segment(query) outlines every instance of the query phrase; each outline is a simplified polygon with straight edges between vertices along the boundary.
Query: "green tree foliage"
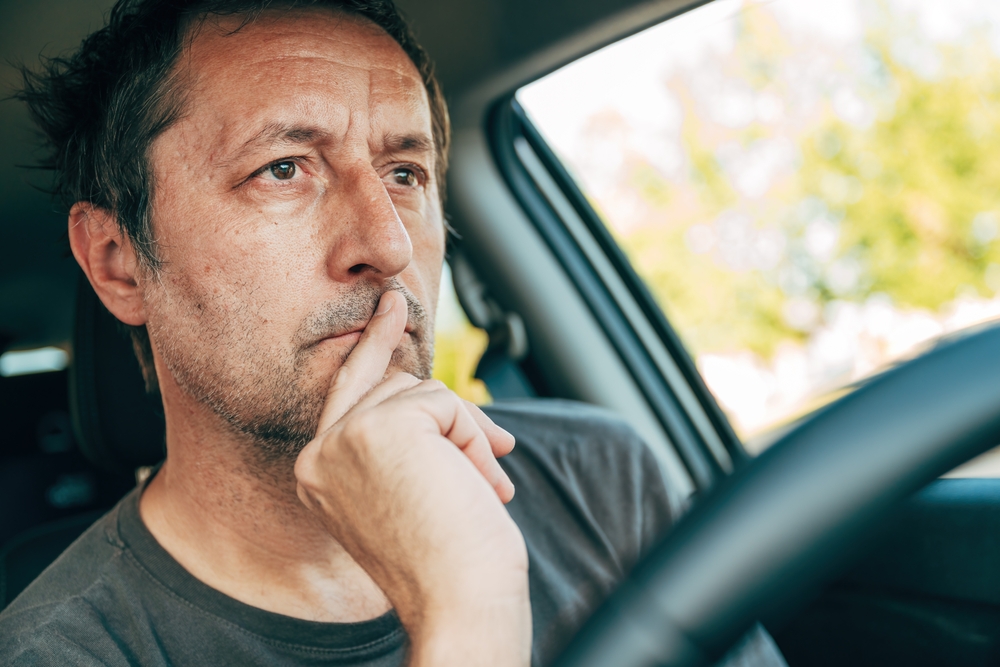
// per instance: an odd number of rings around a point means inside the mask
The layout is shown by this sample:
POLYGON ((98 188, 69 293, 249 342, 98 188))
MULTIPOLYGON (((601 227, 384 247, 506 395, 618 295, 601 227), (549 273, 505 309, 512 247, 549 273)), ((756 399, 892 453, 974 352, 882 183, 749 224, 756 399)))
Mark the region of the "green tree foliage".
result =
POLYGON ((927 79, 895 60, 879 35, 873 36, 873 49, 895 96, 871 127, 861 132, 839 121, 828 122, 802 148, 804 158, 801 178, 803 191, 822 198, 843 216, 840 254, 856 256, 863 266, 864 278, 851 296, 861 298, 873 292, 886 292, 898 305, 936 310, 956 297, 956 289, 973 289, 985 295, 995 292, 987 283, 987 270, 1000 259, 995 240, 1000 206, 1000 133, 998 94, 1000 70, 996 56, 983 42, 940 50, 942 75, 927 79), (819 149, 824 141, 836 148, 825 152, 819 149))
POLYGON ((882 12, 864 38, 864 54, 839 66, 837 86, 821 91, 825 100, 808 114, 793 114, 795 100, 803 94, 791 69, 802 56, 838 58, 785 32, 764 7, 740 14, 736 47, 718 65, 721 81, 748 87, 755 99, 782 99, 788 112, 780 120, 759 120, 732 127, 705 120, 709 113, 697 79, 678 76, 666 83, 684 110, 683 142, 687 168, 685 178, 669 181, 640 157, 628 157, 629 186, 648 208, 642 224, 618 233, 620 241, 694 353, 750 350, 767 359, 782 341, 805 341, 834 300, 861 302, 876 294, 886 295, 898 307, 939 311, 963 292, 991 296, 1000 286, 1000 247, 994 242, 1000 230, 1000 60, 982 35, 945 45, 921 40, 915 23, 882 12), (766 145, 790 149, 790 166, 772 179, 764 196, 749 197, 738 192, 726 152, 750 152, 766 145))

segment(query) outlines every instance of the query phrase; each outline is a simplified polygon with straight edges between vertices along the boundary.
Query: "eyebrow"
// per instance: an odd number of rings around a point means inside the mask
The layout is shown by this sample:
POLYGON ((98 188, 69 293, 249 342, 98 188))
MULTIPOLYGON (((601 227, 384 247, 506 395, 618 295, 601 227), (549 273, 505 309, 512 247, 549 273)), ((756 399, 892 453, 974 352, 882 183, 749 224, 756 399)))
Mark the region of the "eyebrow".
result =
MULTIPOLYGON (((330 133, 317 127, 276 123, 268 123, 258 132, 240 145, 225 162, 230 163, 237 161, 248 153, 262 146, 285 145, 307 145, 321 142, 329 137, 330 133)), ((436 147, 430 137, 423 133, 409 134, 390 134, 383 135, 380 152, 389 154, 406 153, 433 153, 436 147)))
POLYGON ((427 135, 421 134, 386 134, 382 140, 382 152, 392 154, 396 153, 409 152, 430 153, 434 151, 434 145, 431 139, 427 135))
POLYGON ((274 123, 268 123, 262 129, 239 146, 225 162, 233 162, 238 160, 249 152, 261 146, 271 146, 275 144, 292 145, 305 145, 319 142, 328 137, 329 133, 324 130, 315 127, 274 123))

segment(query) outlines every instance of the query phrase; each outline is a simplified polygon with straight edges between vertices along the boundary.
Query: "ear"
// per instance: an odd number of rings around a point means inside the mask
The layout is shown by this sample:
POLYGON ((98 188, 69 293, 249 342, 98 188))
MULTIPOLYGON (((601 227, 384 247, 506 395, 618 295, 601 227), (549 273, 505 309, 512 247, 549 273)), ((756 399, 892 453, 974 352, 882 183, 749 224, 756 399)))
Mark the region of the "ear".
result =
POLYGON ((68 224, 69 239, 72 252, 101 301, 115 317, 126 324, 136 326, 143 325, 146 321, 138 272, 139 266, 133 246, 121 233, 113 214, 88 202, 77 202, 70 210, 68 224))

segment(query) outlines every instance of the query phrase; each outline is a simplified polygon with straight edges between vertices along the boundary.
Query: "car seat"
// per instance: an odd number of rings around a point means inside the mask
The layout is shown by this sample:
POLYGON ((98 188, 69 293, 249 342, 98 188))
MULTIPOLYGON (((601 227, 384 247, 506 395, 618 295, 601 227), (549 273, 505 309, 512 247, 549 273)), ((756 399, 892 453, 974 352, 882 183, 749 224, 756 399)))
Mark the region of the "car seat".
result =
MULTIPOLYGON (((165 430, 162 406, 158 396, 148 395, 129 337, 114 317, 103 307, 87 280, 81 278, 78 282, 69 384, 70 412, 74 434, 81 452, 98 468, 110 473, 133 474, 138 468, 158 464, 164 457, 165 430)), ((4 607, 100 516, 100 512, 89 512, 36 527, 10 540, 0 552, 0 610, 4 607)))

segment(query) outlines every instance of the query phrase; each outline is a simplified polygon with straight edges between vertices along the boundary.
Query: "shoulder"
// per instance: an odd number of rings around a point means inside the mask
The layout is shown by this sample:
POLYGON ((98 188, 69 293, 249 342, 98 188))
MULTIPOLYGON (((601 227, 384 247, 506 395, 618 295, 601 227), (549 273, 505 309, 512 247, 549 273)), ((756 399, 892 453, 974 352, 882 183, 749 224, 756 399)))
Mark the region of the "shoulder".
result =
MULTIPOLYGON (((669 498, 660 498, 660 492, 665 490, 662 470, 646 444, 634 429, 618 415, 604 408, 562 399, 535 399, 500 403, 483 409, 499 425, 513 434, 516 440, 515 450, 500 462, 518 477, 525 476, 531 481, 540 476, 549 484, 575 488, 575 499, 595 510, 626 514, 639 509, 630 507, 628 501, 648 497, 665 503, 664 511, 673 514, 669 498)), ((529 492, 540 490, 534 485, 529 492)))
POLYGON ((561 520, 549 524, 565 532, 578 527, 614 547, 609 554, 619 567, 626 569, 642 549, 651 524, 667 526, 673 514, 660 467, 644 442, 627 422, 606 409, 571 401, 550 399, 514 402, 492 406, 487 412, 495 422, 512 433, 517 441, 514 451, 501 462, 514 482, 519 501, 510 507, 511 515, 531 529, 538 509, 544 507, 550 518, 561 520), (520 518, 517 512, 531 512, 520 518))
POLYGON ((537 399, 495 404, 484 409, 496 423, 513 434, 517 443, 513 452, 500 461, 516 486, 515 500, 509 507, 512 516, 527 529, 534 529, 543 508, 548 518, 547 526, 568 533, 577 530, 600 542, 618 568, 626 570, 655 537, 667 529, 676 515, 660 466, 644 442, 632 427, 617 415, 603 408, 566 400, 537 399))
POLYGON ((564 400, 534 400, 496 404, 484 409, 495 422, 513 434, 517 442, 514 451, 500 461, 515 485, 515 498, 506 508, 523 533, 530 558, 529 573, 535 635, 535 663, 547 663, 590 612, 616 587, 639 558, 671 524, 676 514, 658 462, 632 427, 615 414, 601 408, 564 400))
POLYGON ((496 421, 509 423, 516 428, 527 426, 540 427, 545 431, 538 435, 577 434, 583 436, 594 435, 599 436, 625 436, 638 441, 638 437, 628 423, 615 413, 604 408, 576 401, 561 399, 520 399, 494 403, 482 409, 496 421))
POLYGON ((0 662, 7 664, 55 665, 60 664, 127 664, 127 660, 116 651, 106 631, 108 599, 118 597, 108 573, 116 568, 122 553, 114 528, 116 511, 112 510, 89 528, 9 605, 0 614, 0 662), (97 644, 107 648, 98 659, 91 650, 97 644))
POLYGON ((0 662, 6 665, 95 665, 128 665, 129 661, 111 635, 102 629, 104 622, 102 611, 83 596, 75 595, 61 600, 22 606, 17 609, 8 608, 0 617, 0 662))
POLYGON ((616 471, 629 473, 629 477, 660 473, 646 445, 632 427, 616 414, 603 408, 573 401, 557 399, 534 399, 499 403, 487 407, 483 410, 498 424, 513 434, 517 442, 511 462, 527 458, 538 464, 553 466, 576 478, 585 479, 594 476, 602 477, 611 472, 609 465, 616 471))

